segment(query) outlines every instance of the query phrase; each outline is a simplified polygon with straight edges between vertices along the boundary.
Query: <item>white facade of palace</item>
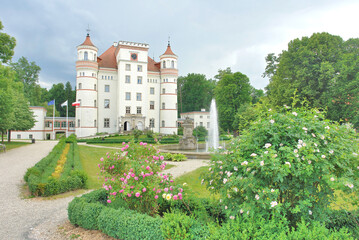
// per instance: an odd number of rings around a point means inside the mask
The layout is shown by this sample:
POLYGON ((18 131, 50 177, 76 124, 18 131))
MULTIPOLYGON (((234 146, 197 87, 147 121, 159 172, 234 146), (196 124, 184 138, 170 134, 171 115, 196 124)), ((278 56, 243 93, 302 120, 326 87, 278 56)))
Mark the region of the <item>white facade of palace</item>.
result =
POLYGON ((30 110, 34 113, 35 123, 34 127, 29 130, 25 131, 11 131, 11 139, 29 139, 46 140, 55 139, 57 133, 68 134, 68 136, 75 133, 75 123, 74 125, 75 117, 68 117, 66 120, 66 117, 54 117, 56 118, 46 116, 47 111, 44 107, 38 106, 30 106, 30 110), (65 123, 68 121, 68 124, 65 123))
POLYGON ((203 126, 208 130, 209 130, 210 124, 210 112, 205 111, 205 109, 201 109, 201 111, 197 111, 181 113, 181 115, 180 113, 181 119, 189 118, 193 120, 194 126, 195 127, 199 126, 203 126))
POLYGON ((114 133, 130 131, 134 129, 144 130, 148 129, 165 134, 177 133, 177 83, 178 73, 177 56, 173 53, 169 43, 164 54, 160 55, 160 61, 156 62, 148 56, 149 44, 122 41, 116 42, 99 56, 97 47, 91 41, 88 34, 85 41, 77 47, 76 76, 76 101, 80 102, 80 106, 76 107, 76 135, 80 137, 90 136, 100 132, 114 133))

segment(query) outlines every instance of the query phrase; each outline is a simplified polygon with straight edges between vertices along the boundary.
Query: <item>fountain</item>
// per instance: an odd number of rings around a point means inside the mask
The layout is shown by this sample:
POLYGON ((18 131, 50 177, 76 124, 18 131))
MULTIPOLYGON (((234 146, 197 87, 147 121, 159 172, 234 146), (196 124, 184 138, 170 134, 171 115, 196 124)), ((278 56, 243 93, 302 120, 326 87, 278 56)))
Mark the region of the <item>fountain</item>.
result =
POLYGON ((193 130, 193 120, 187 118, 182 125, 183 127, 183 137, 180 141, 179 144, 175 144, 159 146, 160 151, 162 152, 179 153, 184 154, 190 159, 211 159, 211 152, 219 147, 219 142, 218 119, 217 114, 216 103, 214 98, 211 103, 210 112, 210 124, 208 140, 206 144, 198 144, 195 137, 192 136, 193 130))
POLYGON ((214 99, 212 99, 210 107, 210 125, 208 137, 208 143, 206 151, 210 150, 211 149, 217 149, 219 146, 219 138, 218 123, 218 119, 217 112, 216 103, 214 99))

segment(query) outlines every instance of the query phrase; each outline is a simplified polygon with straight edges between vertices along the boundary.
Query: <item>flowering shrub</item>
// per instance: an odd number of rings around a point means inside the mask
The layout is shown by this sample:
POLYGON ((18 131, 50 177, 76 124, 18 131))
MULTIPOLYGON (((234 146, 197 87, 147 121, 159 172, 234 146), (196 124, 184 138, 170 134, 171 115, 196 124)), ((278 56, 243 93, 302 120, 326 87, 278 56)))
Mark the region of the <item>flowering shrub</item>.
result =
MULTIPOLYGON (((238 214, 258 214, 267 217, 277 214, 283 214, 293 224, 302 219, 326 220, 326 212, 331 202, 335 201, 334 191, 339 189, 348 194, 357 190, 359 173, 358 148, 357 135, 351 126, 332 123, 325 119, 323 114, 316 110, 292 109, 288 108, 281 113, 269 112, 266 116, 256 122, 239 138, 233 140, 226 150, 220 150, 212 159, 212 165, 204 178, 208 188, 220 193, 225 210, 231 219, 238 214)), ((353 196, 352 201, 357 201, 357 195, 353 196)))
POLYGON ((105 182, 103 186, 108 192, 108 198, 107 202, 110 204, 117 200, 124 200, 130 209, 135 209, 140 212, 154 215, 158 209, 161 201, 172 201, 181 200, 183 189, 174 185, 171 175, 167 174, 161 174, 160 171, 164 169, 167 163, 163 162, 164 157, 151 145, 142 142, 139 144, 123 143, 121 151, 112 155, 108 153, 105 158, 101 158, 101 163, 98 165, 101 170, 101 174, 105 177, 105 182))

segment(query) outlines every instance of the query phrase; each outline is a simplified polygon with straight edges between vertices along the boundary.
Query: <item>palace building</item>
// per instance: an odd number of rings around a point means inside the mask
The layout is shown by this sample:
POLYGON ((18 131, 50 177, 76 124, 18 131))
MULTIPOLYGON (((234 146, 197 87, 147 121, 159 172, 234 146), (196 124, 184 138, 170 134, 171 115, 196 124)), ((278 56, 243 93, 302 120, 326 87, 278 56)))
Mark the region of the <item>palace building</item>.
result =
POLYGON ((90 136, 100 132, 115 133, 125 133, 135 129, 144 130, 148 129, 165 134, 177 133, 177 84, 178 72, 177 63, 178 57, 173 53, 169 42, 166 50, 160 57, 160 61, 156 62, 148 56, 149 44, 124 41, 116 42, 100 55, 98 55, 98 49, 91 41, 89 34, 87 34, 85 41, 77 47, 76 76, 76 101, 80 103, 76 108, 76 117, 75 121, 76 135, 80 137, 90 136))

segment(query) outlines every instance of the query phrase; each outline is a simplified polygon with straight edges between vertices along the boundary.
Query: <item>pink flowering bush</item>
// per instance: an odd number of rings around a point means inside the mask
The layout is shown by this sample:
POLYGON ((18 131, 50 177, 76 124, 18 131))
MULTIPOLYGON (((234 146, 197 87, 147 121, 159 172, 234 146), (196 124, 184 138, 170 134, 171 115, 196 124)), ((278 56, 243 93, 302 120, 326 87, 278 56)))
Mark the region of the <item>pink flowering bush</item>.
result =
POLYGON ((123 144, 121 151, 113 154, 107 153, 105 157, 101 159, 99 166, 101 175, 103 176, 105 181, 103 186, 108 192, 108 198, 107 202, 111 204, 117 201, 125 201, 130 209, 136 210, 143 213, 153 215, 157 212, 159 205, 162 201, 172 201, 181 200, 183 189, 174 185, 174 182, 169 174, 163 174, 159 172, 164 169, 167 163, 163 162, 164 157, 151 145, 142 142, 138 144, 134 143, 123 144))
MULTIPOLYGON (((242 214, 249 215, 259 215, 269 217, 275 215, 284 215, 292 224, 296 224, 302 218, 308 220, 326 220, 327 216, 326 211, 331 203, 335 201, 334 191, 339 190, 349 194, 357 191, 359 186, 359 160, 358 137, 354 129, 349 125, 341 125, 327 121, 323 114, 317 110, 293 109, 287 108, 282 112, 270 112, 252 125, 241 137, 233 140, 226 150, 220 150, 212 159, 212 164, 204 178, 208 188, 221 194, 222 201, 225 211, 230 219, 242 214)), ((358 194, 353 194, 351 200, 354 205, 358 201, 358 194)))

